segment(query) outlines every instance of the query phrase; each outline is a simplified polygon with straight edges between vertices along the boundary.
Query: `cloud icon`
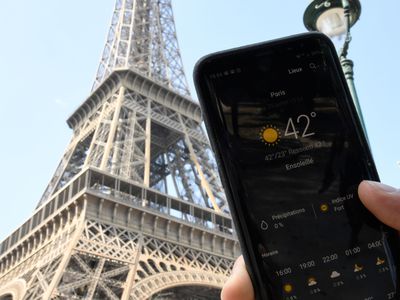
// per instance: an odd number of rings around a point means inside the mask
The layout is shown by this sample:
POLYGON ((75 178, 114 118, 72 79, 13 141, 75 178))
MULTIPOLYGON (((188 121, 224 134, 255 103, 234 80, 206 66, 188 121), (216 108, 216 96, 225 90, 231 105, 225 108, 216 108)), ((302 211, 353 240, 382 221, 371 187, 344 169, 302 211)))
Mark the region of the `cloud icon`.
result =
POLYGON ((332 279, 340 277, 341 275, 339 272, 335 271, 333 271, 330 276, 331 279, 332 277, 332 279))

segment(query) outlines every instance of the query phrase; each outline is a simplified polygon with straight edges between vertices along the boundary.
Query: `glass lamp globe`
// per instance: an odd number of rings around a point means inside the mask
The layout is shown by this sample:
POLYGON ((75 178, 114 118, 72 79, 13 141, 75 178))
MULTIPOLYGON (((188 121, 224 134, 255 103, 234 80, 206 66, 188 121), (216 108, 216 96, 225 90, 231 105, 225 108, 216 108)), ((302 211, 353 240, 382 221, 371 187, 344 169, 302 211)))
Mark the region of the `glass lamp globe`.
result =
POLYGON ((335 7, 337 8, 332 8, 325 11, 320 15, 316 22, 316 29, 321 32, 329 36, 335 46, 335 47, 338 52, 342 49, 347 31, 347 24, 344 15, 344 9, 341 7, 335 7))
MULTIPOLYGON (((306 28, 310 31, 318 31, 325 34, 331 38, 337 50, 340 50, 343 46, 345 37, 349 28, 347 28, 347 23, 345 18, 342 0, 313 0, 307 8, 304 14, 304 23, 306 28)), ((359 0, 348 0, 350 11, 350 27, 358 20, 361 13, 361 5, 359 0)))
POLYGON ((318 31, 323 33, 330 37, 340 36, 341 35, 345 35, 347 31, 346 21, 344 17, 344 8, 338 7, 327 10, 320 15, 316 22, 316 28, 318 31))

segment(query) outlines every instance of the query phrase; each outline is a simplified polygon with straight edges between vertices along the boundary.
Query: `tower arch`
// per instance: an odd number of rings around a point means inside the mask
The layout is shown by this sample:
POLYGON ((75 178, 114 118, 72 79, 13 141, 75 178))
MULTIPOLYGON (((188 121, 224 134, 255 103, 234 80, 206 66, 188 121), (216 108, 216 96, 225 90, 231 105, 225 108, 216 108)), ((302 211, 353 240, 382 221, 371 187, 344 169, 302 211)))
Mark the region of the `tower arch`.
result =
POLYGON ((26 289, 26 284, 25 280, 21 279, 18 279, 11 282, 5 286, 4 287, 0 287, 0 300, 22 300, 24 295, 25 295, 26 289))
POLYGON ((201 286, 213 288, 220 290, 225 282, 228 278, 226 275, 216 274, 209 272, 187 271, 170 271, 156 274, 141 281, 135 286, 131 293, 131 299, 148 299, 152 296, 157 294, 162 291, 169 290, 177 287, 190 286, 201 286))

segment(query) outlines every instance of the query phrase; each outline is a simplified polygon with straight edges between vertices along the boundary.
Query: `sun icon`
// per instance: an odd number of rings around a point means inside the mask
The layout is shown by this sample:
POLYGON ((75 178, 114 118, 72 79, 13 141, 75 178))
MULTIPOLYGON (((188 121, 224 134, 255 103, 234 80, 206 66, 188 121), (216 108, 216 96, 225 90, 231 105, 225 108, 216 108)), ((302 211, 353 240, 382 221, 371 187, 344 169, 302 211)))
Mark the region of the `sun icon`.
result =
POLYGON ((277 145, 280 140, 280 133, 279 129, 275 126, 271 125, 267 125, 262 128, 260 132, 260 140, 264 143, 269 146, 273 146, 277 145))

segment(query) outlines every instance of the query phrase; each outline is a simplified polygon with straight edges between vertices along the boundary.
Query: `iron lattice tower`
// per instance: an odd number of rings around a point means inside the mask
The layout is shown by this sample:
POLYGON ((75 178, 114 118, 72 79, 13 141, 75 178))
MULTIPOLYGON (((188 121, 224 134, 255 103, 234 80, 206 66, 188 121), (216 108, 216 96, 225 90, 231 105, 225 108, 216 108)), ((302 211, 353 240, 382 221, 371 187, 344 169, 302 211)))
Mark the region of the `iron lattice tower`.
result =
POLYGON ((0 299, 178 299, 182 299, 189 294, 192 300, 197 286, 201 286, 208 291, 203 299, 211 299, 212 290, 221 288, 239 251, 239 246, 233 233, 231 221, 208 141, 201 127, 201 114, 199 105, 191 99, 181 61, 170 0, 117 0, 105 47, 90 95, 67 121, 73 132, 73 136, 32 217, 0 244, 0 299))

